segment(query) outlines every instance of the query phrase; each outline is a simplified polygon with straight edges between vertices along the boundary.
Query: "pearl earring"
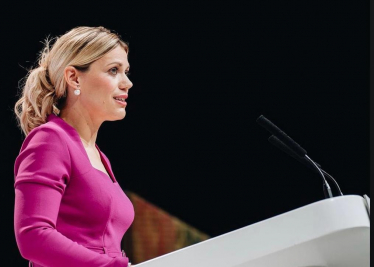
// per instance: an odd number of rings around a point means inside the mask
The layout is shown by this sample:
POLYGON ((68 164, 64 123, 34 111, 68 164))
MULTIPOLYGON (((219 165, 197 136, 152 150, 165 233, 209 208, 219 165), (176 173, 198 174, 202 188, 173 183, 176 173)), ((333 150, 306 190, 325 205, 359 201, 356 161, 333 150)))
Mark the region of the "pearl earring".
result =
POLYGON ((77 89, 75 90, 74 91, 75 96, 76 95, 80 95, 81 92, 79 88, 79 85, 77 85, 77 89))

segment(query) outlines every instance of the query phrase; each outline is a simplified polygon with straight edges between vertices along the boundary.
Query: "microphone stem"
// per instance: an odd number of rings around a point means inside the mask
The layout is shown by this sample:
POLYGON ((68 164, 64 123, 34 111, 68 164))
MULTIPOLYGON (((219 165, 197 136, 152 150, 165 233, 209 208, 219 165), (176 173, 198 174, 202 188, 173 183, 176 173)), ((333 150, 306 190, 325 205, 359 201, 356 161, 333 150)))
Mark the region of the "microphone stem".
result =
POLYGON ((331 180, 333 181, 339 192, 342 197, 343 195, 343 194, 338 184, 334 178, 332 176, 322 169, 321 170, 324 174, 325 175, 331 180))
POLYGON ((327 191, 328 197, 325 193, 325 197, 327 198, 331 198, 333 197, 332 193, 331 188, 326 180, 326 179, 321 170, 311 158, 307 155, 305 155, 306 160, 307 159, 313 164, 320 174, 323 180, 323 183, 327 191))

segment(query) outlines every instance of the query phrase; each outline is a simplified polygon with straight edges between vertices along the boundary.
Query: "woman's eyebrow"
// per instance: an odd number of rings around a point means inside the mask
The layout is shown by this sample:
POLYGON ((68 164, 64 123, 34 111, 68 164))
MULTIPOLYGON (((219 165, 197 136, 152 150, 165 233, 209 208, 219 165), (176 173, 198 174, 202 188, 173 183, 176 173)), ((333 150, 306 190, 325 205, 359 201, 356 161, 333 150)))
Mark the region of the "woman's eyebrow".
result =
POLYGON ((117 61, 107 64, 107 66, 113 64, 119 64, 117 65, 122 66, 122 63, 117 61))
MULTIPOLYGON (((123 64, 120 62, 117 61, 107 64, 107 66, 113 64, 117 64, 122 67, 123 64)), ((130 65, 128 65, 127 69, 131 68, 130 67, 130 65)))

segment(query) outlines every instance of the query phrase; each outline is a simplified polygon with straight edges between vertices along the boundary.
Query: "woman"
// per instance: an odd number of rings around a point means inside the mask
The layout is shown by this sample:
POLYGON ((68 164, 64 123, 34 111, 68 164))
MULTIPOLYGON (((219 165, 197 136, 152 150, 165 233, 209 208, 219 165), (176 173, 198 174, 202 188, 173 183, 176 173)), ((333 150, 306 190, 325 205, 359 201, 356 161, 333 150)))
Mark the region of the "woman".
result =
MULTIPOLYGON (((29 266, 75 267, 96 266, 130 266, 129 260, 120 247, 122 237, 134 219, 134 210, 132 204, 117 182, 108 159, 95 143, 100 126, 105 121, 122 120, 126 114, 126 100, 132 84, 128 77, 129 65, 127 57, 129 47, 117 35, 102 27, 78 27, 57 38, 51 48, 48 41, 39 58, 39 65, 28 73, 21 97, 15 105, 15 111, 20 127, 26 136, 14 166, 15 180, 15 201, 14 224, 16 239, 21 255, 30 261, 29 266)), ((124 142, 120 134, 113 135, 120 143, 124 142)))

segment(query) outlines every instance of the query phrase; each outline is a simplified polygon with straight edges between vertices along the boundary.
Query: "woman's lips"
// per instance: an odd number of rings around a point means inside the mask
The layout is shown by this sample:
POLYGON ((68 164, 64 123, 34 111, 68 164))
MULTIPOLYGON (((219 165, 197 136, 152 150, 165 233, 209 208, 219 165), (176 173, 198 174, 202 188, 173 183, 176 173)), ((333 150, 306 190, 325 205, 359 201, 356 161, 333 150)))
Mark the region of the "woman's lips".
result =
POLYGON ((128 98, 128 94, 121 94, 123 95, 118 95, 112 98, 116 101, 116 102, 123 106, 126 106, 127 105, 126 100, 128 98))
POLYGON ((120 100, 114 99, 116 102, 123 106, 126 106, 127 104, 127 102, 126 101, 122 101, 120 100))

